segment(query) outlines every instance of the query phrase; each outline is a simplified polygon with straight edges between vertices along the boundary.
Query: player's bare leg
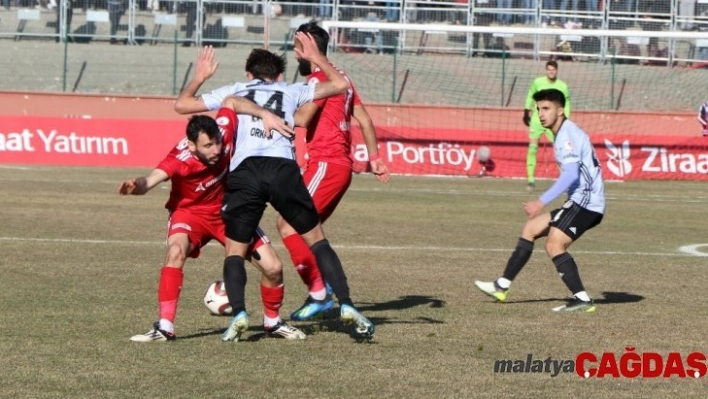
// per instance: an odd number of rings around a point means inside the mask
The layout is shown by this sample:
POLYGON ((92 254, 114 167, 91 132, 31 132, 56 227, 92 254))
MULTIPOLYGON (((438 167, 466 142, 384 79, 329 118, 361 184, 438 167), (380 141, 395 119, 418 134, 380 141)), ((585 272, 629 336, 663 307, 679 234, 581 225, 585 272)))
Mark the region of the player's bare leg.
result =
POLYGON ((288 339, 305 339, 306 335, 300 330, 284 322, 279 315, 279 311, 282 306, 284 296, 284 292, 282 262, 270 244, 266 244, 259 247, 251 256, 251 262, 262 272, 261 283, 261 296, 264 308, 264 328, 270 335, 282 337, 288 339))
POLYGON ((174 323, 180 294, 183 283, 183 269, 187 256, 192 250, 192 246, 190 242, 189 237, 186 233, 177 233, 170 236, 167 243, 167 251, 165 263, 161 270, 158 291, 159 315, 159 319, 148 333, 131 337, 131 341, 136 342, 152 342, 169 341, 175 339, 174 328, 174 323))

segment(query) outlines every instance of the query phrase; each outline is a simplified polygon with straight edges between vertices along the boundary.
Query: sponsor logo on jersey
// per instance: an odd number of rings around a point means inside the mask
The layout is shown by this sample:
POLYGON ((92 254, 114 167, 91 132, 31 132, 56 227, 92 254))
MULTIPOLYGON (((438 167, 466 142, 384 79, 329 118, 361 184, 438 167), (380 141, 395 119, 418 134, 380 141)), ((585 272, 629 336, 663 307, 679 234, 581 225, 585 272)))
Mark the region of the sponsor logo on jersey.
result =
POLYGON ((205 183, 200 182, 196 188, 195 190, 196 192, 200 191, 204 191, 220 181, 221 181, 226 172, 227 172, 228 168, 224 168, 222 172, 217 176, 213 178, 205 183))

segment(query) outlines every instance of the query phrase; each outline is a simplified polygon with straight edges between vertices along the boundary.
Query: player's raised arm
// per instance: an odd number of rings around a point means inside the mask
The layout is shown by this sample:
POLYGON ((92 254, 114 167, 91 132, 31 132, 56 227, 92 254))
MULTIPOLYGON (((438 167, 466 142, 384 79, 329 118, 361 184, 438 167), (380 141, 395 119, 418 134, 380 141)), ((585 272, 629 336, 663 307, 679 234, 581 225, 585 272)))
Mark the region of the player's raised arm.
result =
POLYGON ((358 104, 353 107, 353 116, 359 124, 361 129, 362 133, 369 157, 369 160, 372 172, 381 183, 387 183, 389 180, 389 172, 387 167, 383 160, 378 153, 378 144, 374 124, 364 106, 360 104, 358 104))
POLYGON ((189 81, 178 97, 174 104, 174 110, 180 114, 188 114, 208 111, 207 105, 203 101, 201 97, 196 95, 203 83, 213 76, 218 67, 219 63, 214 61, 215 52, 212 46, 206 46, 198 50, 195 71, 193 78, 189 81))
POLYGON ((146 176, 125 180, 119 185, 118 191, 120 195, 144 195, 158 184, 165 181, 169 180, 168 174, 164 171, 160 169, 155 169, 146 176))
POLYGON ((317 65, 327 77, 328 81, 324 82, 318 82, 315 87, 314 95, 314 99, 318 99, 328 97, 334 95, 341 94, 349 88, 349 83, 329 62, 326 56, 321 54, 314 39, 311 34, 303 32, 296 32, 296 38, 302 45, 302 49, 296 47, 295 50, 298 56, 317 65))
POLYGON ((287 137, 291 137, 295 134, 294 127, 288 125, 286 121, 269 110, 260 106, 254 102, 244 97, 236 96, 229 96, 224 99, 221 106, 233 109, 238 114, 242 114, 256 116, 262 120, 265 131, 268 136, 272 130, 275 130, 287 137))

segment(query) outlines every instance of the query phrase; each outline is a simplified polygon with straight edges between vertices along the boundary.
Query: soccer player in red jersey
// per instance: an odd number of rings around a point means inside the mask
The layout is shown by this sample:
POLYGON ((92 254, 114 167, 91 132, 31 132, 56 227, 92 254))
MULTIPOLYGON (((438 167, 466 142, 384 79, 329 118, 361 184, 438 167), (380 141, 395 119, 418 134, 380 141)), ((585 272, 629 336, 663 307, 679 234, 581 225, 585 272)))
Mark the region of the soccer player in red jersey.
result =
MULTIPOLYGON (((306 127, 307 163, 302 177, 312 197, 322 224, 330 217, 345 194, 352 181, 351 133, 350 129, 352 116, 359 123, 367 149, 371 170, 378 180, 384 183, 389 181, 389 170, 378 153, 376 132, 372 121, 361 101, 350 78, 342 71, 338 69, 351 86, 345 93, 314 101, 300 107, 296 115, 296 125, 306 127)), ((278 229, 295 267, 303 281, 310 288, 310 295, 303 305, 290 315, 292 320, 307 320, 331 308, 333 303, 329 295, 314 284, 319 273, 315 259, 307 244, 280 215, 277 220, 278 229)), ((321 54, 326 56, 329 39, 329 33, 312 21, 300 26, 296 32, 309 33, 314 39, 321 54)), ((323 72, 309 61, 302 59, 298 60, 300 74, 307 77, 307 83, 328 81, 323 72)), ((302 44, 296 40, 295 44, 296 48, 301 48, 302 44)))
MULTIPOLYGON (((228 172, 230 156, 232 149, 234 126, 225 126, 235 120, 235 112, 224 109, 217 115, 217 119, 202 115, 192 117, 187 126, 186 138, 179 142, 148 176, 124 180, 119 187, 119 194, 143 195, 162 182, 171 180, 172 186, 166 207, 170 213, 165 264, 161 270, 158 292, 159 320, 148 333, 131 337, 132 342, 150 342, 175 340, 174 323, 179 297, 183 282, 183 268, 187 257, 198 258, 201 248, 213 239, 225 245, 225 227, 220 214, 224 191, 224 177, 228 172)), ((261 281, 261 294, 264 307, 264 325, 269 333, 291 339, 305 339, 305 334, 280 320, 279 311, 284 295, 282 271, 282 263, 273 249, 264 233, 258 228, 249 250, 252 262, 263 274, 261 281)))

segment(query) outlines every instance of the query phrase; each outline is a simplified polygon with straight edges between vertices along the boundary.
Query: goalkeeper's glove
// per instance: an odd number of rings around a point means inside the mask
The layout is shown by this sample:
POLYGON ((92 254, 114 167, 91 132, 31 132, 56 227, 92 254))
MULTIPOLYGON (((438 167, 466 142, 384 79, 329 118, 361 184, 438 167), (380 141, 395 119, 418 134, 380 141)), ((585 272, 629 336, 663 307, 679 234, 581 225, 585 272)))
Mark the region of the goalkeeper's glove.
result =
POLYGON ((530 110, 526 109, 524 111, 523 122, 526 126, 530 126, 531 112, 530 110))

